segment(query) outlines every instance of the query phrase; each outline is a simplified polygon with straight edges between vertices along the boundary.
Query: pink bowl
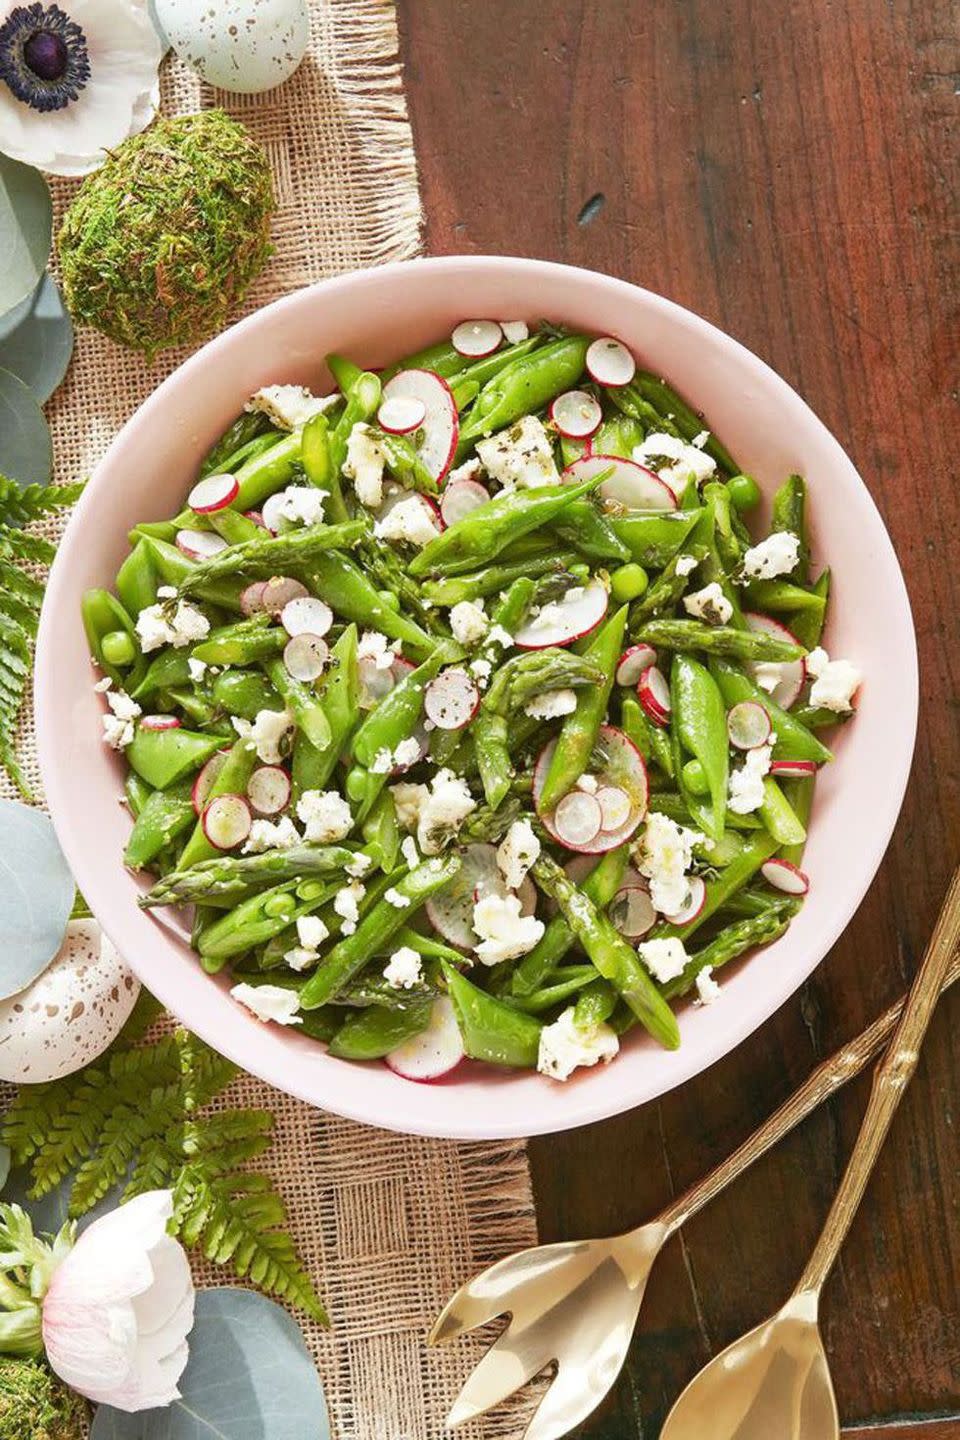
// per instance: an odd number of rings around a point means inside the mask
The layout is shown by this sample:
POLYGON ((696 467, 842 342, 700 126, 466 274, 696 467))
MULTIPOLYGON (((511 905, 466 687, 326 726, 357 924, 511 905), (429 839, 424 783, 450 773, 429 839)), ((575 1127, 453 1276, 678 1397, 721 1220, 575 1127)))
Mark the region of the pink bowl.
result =
POLYGON ((910 767, 917 717, 917 656, 907 593, 890 541, 867 489, 835 439, 789 386, 745 348, 695 315, 654 294, 601 274, 527 259, 462 257, 423 260, 354 274, 310 287, 265 308, 207 345, 157 388, 116 437, 73 515, 51 574, 40 625, 35 694, 41 772, 55 827, 80 889, 111 938, 151 991, 191 1029, 246 1069, 313 1104, 374 1125, 415 1133, 472 1139, 531 1135, 582 1125, 627 1110, 679 1085, 741 1043, 789 997, 822 958, 854 914, 882 858, 897 817, 910 767), (137 908, 138 885, 119 861, 130 821, 119 804, 123 764, 100 740, 100 712, 80 619, 80 596, 89 585, 110 586, 127 548, 126 532, 137 521, 167 518, 181 506, 199 458, 254 390, 267 383, 301 382, 322 390, 331 383, 321 357, 335 349, 375 367, 447 334, 465 315, 561 320, 576 328, 621 336, 647 367, 662 372, 690 397, 766 492, 794 470, 809 480, 815 560, 834 570, 827 648, 858 663, 866 677, 856 720, 836 740, 836 760, 821 777, 806 864, 812 892, 783 939, 724 977, 722 997, 708 1009, 687 1006, 681 1015, 682 1047, 670 1055, 642 1036, 631 1037, 617 1061, 560 1084, 536 1076, 463 1065, 442 1085, 411 1085, 380 1064, 353 1065, 327 1057, 322 1047, 290 1029, 262 1025, 228 997, 228 980, 205 976, 179 935, 137 908))

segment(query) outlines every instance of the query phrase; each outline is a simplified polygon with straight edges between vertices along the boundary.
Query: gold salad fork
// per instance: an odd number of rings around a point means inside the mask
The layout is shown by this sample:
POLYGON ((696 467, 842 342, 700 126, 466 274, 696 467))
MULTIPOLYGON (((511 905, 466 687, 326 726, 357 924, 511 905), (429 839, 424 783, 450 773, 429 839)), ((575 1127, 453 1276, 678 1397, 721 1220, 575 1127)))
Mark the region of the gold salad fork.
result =
MULTIPOLYGON (((908 1002, 904 996, 858 1036, 815 1069, 805 1083, 727 1159, 647 1224, 624 1234, 607 1239, 571 1241, 531 1248, 498 1262, 460 1288, 442 1311, 429 1335, 428 1344, 442 1344, 509 1312, 510 1321, 470 1375, 446 1420, 451 1429, 491 1409, 550 1365, 557 1371, 526 1432, 525 1440, 557 1440, 593 1411, 610 1389, 622 1368, 653 1263, 668 1238, 823 1102, 864 1069, 892 1034, 908 1002)), ((960 891, 955 880, 912 995, 911 1005, 922 977, 929 976, 929 955, 953 924, 947 955, 956 947, 960 891)), ((933 995, 960 979, 960 954, 941 966, 933 995)), ((671 1439, 721 1434, 700 1420, 701 1429, 677 1430, 671 1439)), ((903 1061, 897 1061, 897 1075, 903 1074, 903 1061)), ((769 1440, 775 1431, 757 1432, 769 1440)))

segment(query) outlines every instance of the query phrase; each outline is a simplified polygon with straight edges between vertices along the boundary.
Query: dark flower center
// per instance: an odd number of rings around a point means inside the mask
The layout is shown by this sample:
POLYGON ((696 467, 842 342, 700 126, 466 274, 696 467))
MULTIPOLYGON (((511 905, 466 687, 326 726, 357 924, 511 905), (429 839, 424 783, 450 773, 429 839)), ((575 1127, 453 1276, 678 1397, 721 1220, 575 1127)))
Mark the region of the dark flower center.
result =
POLYGON ((42 112, 59 110, 76 100, 89 79, 91 70, 84 31, 56 4, 44 5, 36 1, 28 5, 17 5, 0 27, 0 77, 17 99, 42 112))

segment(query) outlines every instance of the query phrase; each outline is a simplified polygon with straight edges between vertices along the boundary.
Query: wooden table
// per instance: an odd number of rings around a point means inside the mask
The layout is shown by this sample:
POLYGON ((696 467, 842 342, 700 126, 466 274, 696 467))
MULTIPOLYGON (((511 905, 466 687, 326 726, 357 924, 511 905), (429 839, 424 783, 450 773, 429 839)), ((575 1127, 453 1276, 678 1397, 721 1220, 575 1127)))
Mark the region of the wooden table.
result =
MULTIPOLYGON (((880 875, 851 925, 810 982, 757 1035, 704 1076, 634 1114, 531 1145, 542 1239, 599 1233, 638 1222, 724 1155, 825 1056, 877 1014, 909 982, 960 849, 958 486, 960 482, 960 277, 958 108, 960 11, 955 0, 812 0, 812 4, 714 0, 405 0, 400 5, 408 92, 422 177, 429 252, 514 253, 568 261, 633 279, 690 307, 741 339, 794 384, 847 448, 882 510, 906 574, 918 627, 923 697, 916 761, 904 811, 880 875)), ((854 1435, 903 1440, 958 1440, 960 1427, 960 994, 949 996, 935 1020, 922 1064, 826 1296, 823 1320, 842 1416, 854 1435)), ((775 1307, 790 1290, 822 1222, 863 1110, 866 1080, 827 1107, 686 1229, 658 1263, 628 1365, 611 1400, 578 1434, 612 1440, 652 1437, 680 1388, 711 1354, 775 1307)))

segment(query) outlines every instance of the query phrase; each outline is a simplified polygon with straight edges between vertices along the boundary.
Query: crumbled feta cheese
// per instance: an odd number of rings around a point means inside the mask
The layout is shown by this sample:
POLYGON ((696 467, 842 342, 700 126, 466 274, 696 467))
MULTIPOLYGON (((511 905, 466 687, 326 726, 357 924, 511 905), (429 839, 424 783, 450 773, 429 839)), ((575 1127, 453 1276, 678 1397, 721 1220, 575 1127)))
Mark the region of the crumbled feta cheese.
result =
POLYGON ((329 930, 324 921, 318 915, 306 915, 298 917, 296 925, 299 942, 303 947, 316 951, 322 943, 329 935, 329 930))
POLYGON ((412 830, 416 828, 422 809, 429 795, 428 787, 423 784, 401 782, 390 787, 390 792, 393 798, 398 825, 403 829, 412 830))
POLYGON ((705 447, 710 437, 710 432, 707 430, 702 430, 692 439, 691 444, 697 448, 702 449, 705 447))
POLYGON ((576 709, 577 701, 576 692, 568 687, 536 695, 524 705, 524 713, 531 718, 542 720, 548 720, 568 715, 576 709))
POLYGON ((190 656, 187 660, 189 676, 193 681, 198 683, 203 680, 205 674, 208 667, 207 662, 190 656))
POLYGON ((252 723, 240 717, 231 716, 231 723, 237 734, 255 749, 260 760, 266 764, 278 764, 283 757, 282 741, 295 727, 295 720, 289 711, 259 710, 252 723))
POLYGON ((846 713, 853 709, 852 698, 862 681, 862 674, 852 663, 845 660, 830 660, 826 651, 821 647, 816 647, 806 658, 807 673, 815 678, 809 697, 811 706, 827 708, 836 713, 846 713))
POLYGON ((548 602, 533 613, 526 626, 527 630, 535 633, 553 630, 557 626, 562 628, 566 623, 567 607, 579 601, 584 593, 584 586, 575 586, 568 589, 562 599, 548 602))
POLYGON ((636 860, 639 871, 650 880, 650 894, 653 905, 660 913, 671 914, 681 909, 688 893, 686 873, 692 862, 693 846, 703 838, 699 833, 685 828, 659 812, 651 811, 647 818, 644 832, 636 848, 636 860))
POLYGON ((531 488, 547 484, 559 483, 559 475, 555 464, 549 436, 542 422, 534 416, 528 414, 505 430, 477 443, 476 450, 488 474, 506 488, 519 487, 531 488))
POLYGON ((453 635, 459 644, 469 646, 479 643, 486 634, 489 622, 483 610, 482 602, 467 601, 456 603, 450 610, 450 624, 453 635))
POLYGON ((721 987, 713 978, 713 966, 706 966, 703 970, 699 971, 696 977, 696 984, 698 1003, 702 1005, 710 1005, 720 997, 721 987))
POLYGON ((279 493, 279 502, 276 506, 276 518, 292 526, 300 525, 311 526, 321 523, 324 517, 324 502, 328 495, 328 491, 308 485, 290 485, 279 493))
POLYGON ((619 1053, 619 1039, 609 1024, 600 1023, 588 1031, 575 1025, 575 1009, 570 1005, 553 1024, 543 1027, 540 1036, 537 1069, 541 1074, 557 1080, 567 1080, 576 1068, 593 1066, 601 1062, 607 1063, 619 1053))
POLYGON ((470 672, 477 681, 480 688, 485 689, 489 681, 492 670, 492 665, 490 661, 482 658, 478 658, 469 663, 469 668, 470 672))
POLYGON ((358 642, 357 655, 358 661, 365 660, 372 661, 376 669, 390 669, 396 658, 396 652, 385 635, 380 632, 367 630, 362 633, 358 642))
POLYGON ((518 889, 530 868, 540 855, 541 845, 531 826, 529 819, 524 818, 513 822, 497 850, 497 863, 506 884, 512 890, 518 889))
POLYGON ((411 902, 409 898, 405 896, 394 887, 390 887, 385 891, 384 896, 385 901, 395 908, 400 909, 407 908, 411 902))
POLYGON ((157 592, 157 597, 162 600, 175 598, 177 594, 177 590, 175 586, 171 585, 163 585, 158 587, 157 592))
POLYGON ((305 837, 308 842, 321 844, 339 841, 347 836, 353 825, 353 818, 348 803, 335 791, 306 790, 297 801, 297 815, 305 827, 305 837))
POLYGON ((798 535, 788 531, 773 533, 757 545, 747 549, 743 557, 743 578, 748 579, 772 579, 791 572, 798 562, 800 543, 798 535))
POLYGON ((432 512, 419 496, 415 494, 395 504, 384 518, 376 522, 374 532, 377 537, 382 539, 405 542, 418 547, 424 546, 437 536, 439 532, 432 512))
POLYGON ((373 863, 369 854, 359 850, 343 867, 346 874, 355 878, 360 878, 367 873, 373 863))
POLYGON ((368 509, 378 509, 383 500, 383 476, 386 459, 382 440, 378 438, 372 428, 364 422, 358 422, 353 426, 348 441, 346 455, 343 465, 343 473, 354 482, 354 489, 359 501, 368 509))
POLYGON ((300 946, 294 946, 284 952, 283 958, 288 967, 298 973, 302 972, 315 963, 318 957, 316 949, 300 946))
POLYGON ((416 842, 412 835, 408 835, 403 840, 400 847, 401 853, 409 869, 414 869, 419 865, 420 861, 419 852, 417 848, 416 842))
POLYGON ((633 459, 646 468, 652 469, 679 495, 683 490, 691 475, 700 483, 710 478, 716 470, 716 462, 695 445, 688 444, 680 438, 663 433, 654 433, 647 436, 642 443, 633 449, 633 459))
POLYGON ((693 572, 698 566, 700 562, 696 556, 688 554, 681 554, 678 558, 675 564, 675 574, 681 577, 685 577, 693 572))
POLYGON ((471 795, 467 783, 448 769, 441 769, 433 777, 430 791, 420 806, 417 822, 417 842, 423 855, 435 855, 454 837, 463 821, 476 807, 476 802, 471 795))
POLYGON ((480 461, 475 455, 455 468, 449 471, 444 484, 444 488, 459 481, 470 480, 476 480, 483 468, 480 461))
POLYGON ((325 397, 316 397, 306 387, 295 385, 274 385, 260 388, 243 407, 248 412, 261 412, 267 415, 278 428, 292 430, 300 428, 316 414, 325 412, 337 404, 341 398, 337 391, 325 397))
POLYGON ((302 1018, 296 1013, 299 1009, 299 996, 297 992, 273 985, 253 985, 243 983, 232 986, 230 996, 243 1005, 262 1021, 272 1021, 281 1025, 302 1024, 302 1018))
POLYGON ((346 936, 355 932, 359 915, 359 903, 366 893, 364 885, 358 880, 352 880, 350 884, 337 891, 333 901, 333 908, 336 914, 340 916, 342 922, 340 928, 341 934, 346 936))
POLYGON ((242 853, 260 853, 267 850, 288 849, 300 843, 302 838, 290 817, 284 816, 275 822, 265 819, 257 818, 252 821, 250 833, 243 846, 242 853))
POLYGON ((490 966, 527 953, 537 944, 544 932, 544 924, 533 915, 521 915, 521 900, 513 894, 503 895, 493 892, 481 897, 473 907, 473 927, 480 939, 475 948, 475 953, 482 963, 490 966))
POLYGON ((409 767, 417 762, 421 756, 421 744, 415 737, 408 737, 398 743, 393 753, 394 766, 399 769, 409 767))
POLYGON ((764 779, 770 768, 773 745, 767 744, 752 749, 746 752, 743 765, 738 769, 730 770, 729 781, 728 807, 734 814, 747 814, 759 808, 764 802, 764 779))
POLYGON ((113 683, 110 676, 105 676, 94 684, 93 688, 95 693, 103 693, 110 689, 113 683))
POLYGON ((526 322, 519 320, 512 321, 500 321, 500 327, 507 342, 512 345, 526 340, 529 336, 529 330, 526 322))
POLYGON ((124 692, 111 690, 105 693, 110 711, 102 715, 103 739, 106 744, 117 751, 123 750, 133 741, 135 733, 135 720, 142 712, 141 707, 124 692))
POLYGON ((185 601, 180 601, 172 615, 168 614, 168 607, 158 603, 144 608, 138 615, 135 626, 140 642, 141 649, 145 654, 168 643, 178 649, 205 638, 210 631, 210 622, 196 607, 185 601))
POLYGON ((576 783, 576 788, 590 795, 595 795, 599 788, 599 783, 596 777, 589 773, 584 773, 578 779, 576 783))
POLYGON ((369 766, 370 773, 377 774, 389 774, 394 767, 393 752, 387 747, 382 747, 375 754, 369 766))
POLYGON ((637 947, 637 953, 655 979, 661 983, 666 983, 682 974, 689 958, 682 941, 677 938, 665 938, 641 942, 637 947))
POLYGON ((759 661, 753 664, 752 671, 754 680, 758 687, 768 694, 772 694, 780 683, 782 676, 782 670, 779 662, 759 661))
POLYGON ((384 978, 391 987, 399 989, 412 989, 422 980, 422 957, 410 946, 401 946, 391 956, 383 972, 384 978))
POLYGON ((714 581, 701 589, 683 597, 684 607, 688 614, 714 625, 724 625, 733 615, 733 606, 724 594, 719 583, 714 581))
POLYGON ((491 627, 487 635, 487 644, 495 643, 506 651, 514 645, 514 637, 502 626, 494 623, 491 627))

